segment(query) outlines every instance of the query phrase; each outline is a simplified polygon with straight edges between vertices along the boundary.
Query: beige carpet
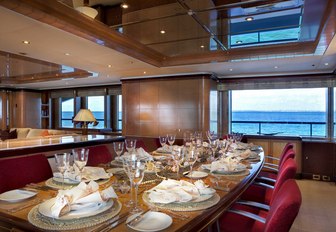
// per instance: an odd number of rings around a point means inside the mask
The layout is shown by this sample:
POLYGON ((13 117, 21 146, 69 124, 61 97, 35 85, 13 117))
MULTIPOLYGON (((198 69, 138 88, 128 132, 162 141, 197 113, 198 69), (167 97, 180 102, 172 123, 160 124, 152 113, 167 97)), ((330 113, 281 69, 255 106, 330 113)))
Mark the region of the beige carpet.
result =
POLYGON ((298 215, 291 228, 290 232, 336 232, 336 186, 334 182, 327 182, 308 180, 296 180, 299 186, 302 194, 302 204, 298 215))

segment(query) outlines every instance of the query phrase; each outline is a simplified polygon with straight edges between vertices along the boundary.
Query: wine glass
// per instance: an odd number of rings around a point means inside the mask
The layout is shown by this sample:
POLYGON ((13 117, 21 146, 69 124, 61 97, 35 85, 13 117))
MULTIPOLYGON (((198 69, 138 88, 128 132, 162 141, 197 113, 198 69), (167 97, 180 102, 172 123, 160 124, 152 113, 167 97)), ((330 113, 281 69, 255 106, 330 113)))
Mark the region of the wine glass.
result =
POLYGON ((130 179, 130 180, 133 184, 135 188, 135 196, 134 203, 135 203, 134 207, 131 211, 131 213, 135 214, 136 213, 142 212, 142 209, 138 207, 138 201, 137 197, 138 193, 138 187, 141 183, 143 179, 145 170, 145 163, 139 159, 135 156, 134 157, 133 155, 131 159, 126 160, 126 167, 127 167, 130 179))
POLYGON ((188 148, 192 145, 192 132, 188 131, 185 131, 183 134, 184 146, 188 148))
POLYGON ((163 136, 159 136, 159 140, 162 147, 164 147, 165 143, 166 145, 167 139, 167 135, 163 136))
POLYGON ((212 151, 212 155, 210 159, 211 161, 215 160, 215 153, 218 147, 218 140, 216 138, 212 138, 214 139, 210 140, 210 147, 212 151))
POLYGON ((179 180, 179 170, 180 166, 184 159, 184 154, 183 150, 184 151, 183 147, 179 147, 175 149, 173 149, 172 153, 172 157, 174 161, 176 168, 177 176, 177 180, 179 180))
POLYGON ((70 160, 70 154, 68 153, 58 153, 54 155, 55 159, 56 166, 58 170, 59 170, 62 175, 62 189, 64 189, 64 175, 66 170, 68 169, 70 160))
POLYGON ((122 154, 124 147, 124 142, 114 142, 113 144, 114 150, 117 155, 117 159, 119 162, 120 158, 121 153, 122 154))
POLYGON ((85 148, 81 148, 77 149, 73 149, 72 151, 74 158, 74 162, 75 164, 79 170, 80 174, 80 178, 82 179, 82 173, 83 169, 86 165, 88 160, 89 149, 85 148))
POLYGON ((136 158, 135 154, 131 155, 124 155, 123 160, 122 158, 123 163, 123 167, 126 174, 130 181, 130 200, 125 203, 125 206, 129 208, 133 206, 134 205, 133 196, 133 177, 131 173, 130 168, 129 166, 132 159, 136 159, 136 158))
POLYGON ((170 143, 170 149, 172 152, 172 147, 175 141, 175 134, 168 134, 167 138, 168 140, 169 145, 170 143))
POLYGON ((190 172, 189 175, 191 179, 192 177, 193 165, 194 165, 198 158, 198 153, 196 149, 194 147, 193 149, 189 149, 187 152, 187 153, 185 157, 186 162, 189 164, 190 168, 190 172))
POLYGON ((131 152, 135 151, 136 145, 137 140, 135 139, 131 139, 129 138, 125 140, 126 148, 128 152, 129 153, 133 153, 131 152))
POLYGON ((203 145, 203 138, 202 131, 196 131, 195 134, 195 143, 197 148, 201 148, 203 145))

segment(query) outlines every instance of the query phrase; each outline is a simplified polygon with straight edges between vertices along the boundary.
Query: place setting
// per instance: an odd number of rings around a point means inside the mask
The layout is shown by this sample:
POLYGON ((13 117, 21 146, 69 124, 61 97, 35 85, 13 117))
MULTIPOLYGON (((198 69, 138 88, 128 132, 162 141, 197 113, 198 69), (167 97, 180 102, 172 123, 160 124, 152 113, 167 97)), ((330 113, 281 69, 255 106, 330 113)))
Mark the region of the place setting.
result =
POLYGON ((83 148, 79 149, 73 149, 72 153, 73 155, 73 164, 71 164, 71 153, 63 153, 55 154, 55 162, 58 172, 53 172, 53 177, 45 181, 46 186, 56 189, 67 189, 78 185, 81 181, 88 182, 93 180, 100 184, 104 184, 108 182, 110 178, 113 174, 106 172, 104 168, 98 167, 94 167, 86 166, 87 163, 89 150, 83 148))
POLYGON ((49 230, 66 230, 81 229, 98 225, 118 215, 121 209, 121 204, 118 199, 117 195, 112 187, 105 188, 104 190, 99 190, 99 185, 95 181, 91 181, 88 183, 82 182, 78 185, 72 188, 64 190, 59 190, 57 196, 48 200, 47 200, 31 209, 28 215, 28 219, 30 223, 39 228, 49 230))

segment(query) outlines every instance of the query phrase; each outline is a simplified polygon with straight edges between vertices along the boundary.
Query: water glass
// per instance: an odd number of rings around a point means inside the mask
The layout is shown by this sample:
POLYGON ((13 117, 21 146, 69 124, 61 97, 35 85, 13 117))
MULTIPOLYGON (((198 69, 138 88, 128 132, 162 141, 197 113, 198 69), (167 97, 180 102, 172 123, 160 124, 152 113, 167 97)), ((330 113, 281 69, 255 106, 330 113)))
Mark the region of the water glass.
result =
POLYGON ((185 131, 183 134, 184 146, 188 148, 191 146, 192 146, 192 139, 193 137, 192 132, 188 131, 185 131))
POLYGON ((159 136, 159 140, 162 147, 164 147, 164 146, 167 142, 167 135, 163 136, 159 136))
POLYGON ((190 178, 192 178, 193 166, 197 160, 198 158, 198 153, 196 149, 195 148, 187 150, 187 153, 185 157, 185 161, 189 164, 190 168, 190 172, 189 174, 190 178))
POLYGON ((129 138, 125 140, 126 148, 129 153, 131 153, 135 151, 136 145, 137 140, 135 139, 131 139, 129 138))
POLYGON ((167 138, 168 140, 169 145, 170 143, 171 149, 172 151, 172 147, 175 141, 175 134, 168 134, 167 138))
POLYGON ((65 171, 69 168, 70 158, 70 154, 68 153, 58 153, 54 155, 55 159, 56 166, 59 171, 62 175, 62 189, 64 189, 64 177, 65 171))
POLYGON ((196 131, 195 134, 195 143, 197 148, 201 148, 203 145, 203 136, 202 131, 196 131))
POLYGON ((184 148, 182 147, 177 147, 179 148, 173 149, 172 153, 172 157, 174 161, 176 168, 177 175, 177 179, 178 181, 180 177, 179 176, 179 169, 182 162, 183 164, 184 156, 184 148))
POLYGON ((114 142, 113 144, 114 150, 117 155, 117 160, 120 160, 120 155, 122 154, 124 147, 124 142, 114 142))
POLYGON ((89 151, 89 149, 85 148, 81 148, 77 149, 73 149, 72 151, 74 158, 74 164, 76 165, 80 172, 80 176, 82 180, 82 172, 87 163, 88 159, 89 151))

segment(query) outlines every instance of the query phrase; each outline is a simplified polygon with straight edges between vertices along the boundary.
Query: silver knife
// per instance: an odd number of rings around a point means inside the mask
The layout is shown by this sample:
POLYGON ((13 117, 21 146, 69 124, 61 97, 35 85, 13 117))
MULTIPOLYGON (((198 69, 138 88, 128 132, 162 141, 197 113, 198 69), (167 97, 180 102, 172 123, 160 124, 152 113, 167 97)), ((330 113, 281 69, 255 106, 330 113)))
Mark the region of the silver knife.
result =
POLYGON ((127 221, 127 225, 131 226, 135 226, 137 224, 143 219, 145 214, 149 211, 151 210, 149 209, 146 210, 142 212, 137 216, 128 222, 127 221))

